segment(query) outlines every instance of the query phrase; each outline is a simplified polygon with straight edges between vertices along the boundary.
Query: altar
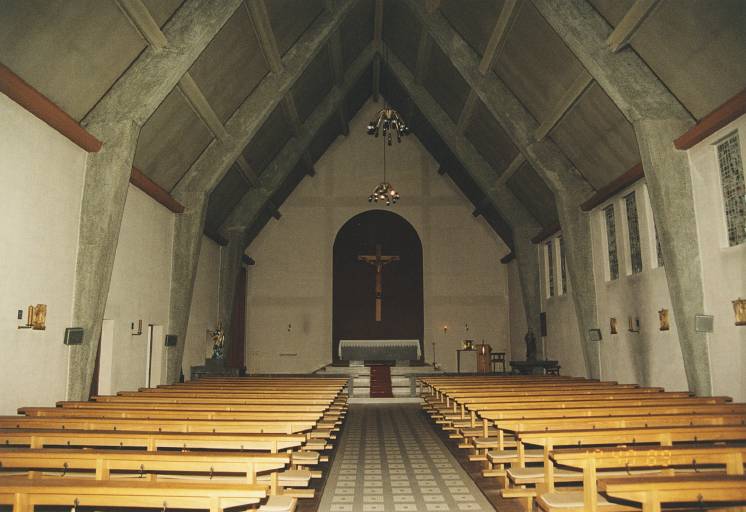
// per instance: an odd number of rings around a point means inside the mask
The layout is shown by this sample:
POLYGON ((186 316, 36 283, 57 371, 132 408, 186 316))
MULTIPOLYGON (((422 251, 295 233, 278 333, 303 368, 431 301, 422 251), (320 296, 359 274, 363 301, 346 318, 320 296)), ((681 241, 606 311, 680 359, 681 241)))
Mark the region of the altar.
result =
POLYGON ((338 354, 340 360, 353 361, 360 361, 371 360, 382 361, 386 360, 405 361, 420 360, 422 356, 420 340, 415 339, 403 340, 386 339, 388 340, 346 340, 344 339, 339 341, 338 354))

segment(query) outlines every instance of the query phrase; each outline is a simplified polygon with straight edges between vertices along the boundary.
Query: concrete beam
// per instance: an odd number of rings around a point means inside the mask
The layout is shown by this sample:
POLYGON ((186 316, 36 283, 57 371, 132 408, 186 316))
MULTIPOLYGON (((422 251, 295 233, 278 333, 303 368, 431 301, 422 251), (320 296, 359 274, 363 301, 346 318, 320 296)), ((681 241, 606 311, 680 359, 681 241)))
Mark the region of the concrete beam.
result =
MULTIPOLYGON (((336 85, 341 86, 344 79, 344 75, 342 49, 341 34, 340 30, 336 30, 330 39, 329 46, 329 57, 332 73, 334 77, 334 81, 336 85)), ((342 133, 345 137, 349 134, 348 115, 346 103, 343 102, 338 111, 342 133)), ((326 0, 326 8, 330 13, 335 11, 336 7, 336 0, 326 0)))
POLYGON ((694 211, 691 174, 686 153, 676 150, 671 141, 695 124, 693 118, 634 51, 611 52, 606 43, 606 37, 611 28, 586 0, 532 0, 536 7, 632 124, 634 128, 648 185, 650 200, 666 265, 665 270, 688 382, 690 390, 700 395, 709 395, 713 391, 706 336, 694 330, 694 315, 704 313, 704 292, 697 226, 681 213, 694 211))
POLYGON ((587 372, 590 377, 597 378, 599 374, 598 359, 598 343, 590 340, 589 330, 598 327, 593 268, 591 236, 589 218, 579 210, 578 205, 592 193, 593 189, 569 160, 551 140, 537 141, 533 138, 538 127, 536 121, 509 89, 494 73, 482 74, 480 70, 480 59, 461 36, 441 17, 427 14, 418 0, 405 0, 415 14, 428 28, 430 35, 482 101, 527 160, 554 193, 560 220, 568 249, 566 259, 567 269, 572 285, 572 294, 581 335, 583 339, 581 344, 587 372))
POLYGON ((381 60, 382 37, 383 23, 383 14, 384 4, 383 0, 375 0, 374 13, 374 18, 373 43, 377 53, 374 60, 373 71, 373 101, 377 103, 380 94, 381 74, 382 61, 381 60))
POLYGON ((479 70, 483 75, 490 71, 501 55, 508 35, 518 16, 522 3, 518 0, 506 0, 502 8, 495 26, 492 32, 479 66, 479 70))
POLYGON ((540 13, 614 102, 629 121, 633 123, 640 119, 667 119, 692 120, 691 116, 635 52, 631 51, 622 51, 615 53, 609 50, 605 40, 612 29, 587 0, 531 0, 540 13))
POLYGON ((448 115, 423 87, 415 82, 415 78, 402 62, 394 55, 390 54, 388 63, 392 71, 422 113, 463 166, 470 176, 482 190, 498 212, 511 226, 513 233, 513 243, 520 270, 527 324, 539 332, 540 293, 539 282, 539 263, 536 250, 530 242, 530 238, 540 227, 518 199, 505 187, 495 187, 495 172, 465 137, 458 130, 448 115))
MULTIPOLYGON (((275 35, 270 22, 269 15, 265 0, 248 0, 246 5, 254 25, 259 43, 273 73, 282 73, 284 69, 284 63, 280 54, 275 35)), ((292 93, 288 91, 282 102, 283 113, 297 136, 300 127, 300 122, 298 113, 292 93)), ((304 164, 308 167, 313 167, 313 160, 307 151, 303 156, 304 164)), ((334 35, 340 33, 337 27, 329 38, 333 39, 334 35)), ((329 16, 333 15, 333 11, 329 11, 329 16)))
POLYGON ((371 44, 349 68, 341 87, 335 86, 304 123, 298 136, 292 138, 269 165, 259 178, 261 186, 253 188, 247 192, 221 228, 221 233, 229 242, 221 259, 220 300, 220 317, 226 330, 226 343, 230 344, 231 315, 235 290, 235 282, 241 258, 249 242, 248 234, 273 193, 280 187, 295 169, 316 134, 337 110, 349 91, 370 65, 375 52, 371 44))
POLYGON ((99 152, 88 157, 81 210, 72 317, 74 324, 83 327, 85 331, 83 344, 71 347, 68 381, 68 400, 87 400, 93 374, 100 333, 111 277, 134 155, 141 126, 152 114, 240 4, 240 0, 218 2, 203 0, 186 0, 162 30, 169 44, 162 48, 147 47, 80 124, 105 144, 99 152))
MULTIPOLYGON (((507 37, 519 13, 521 4, 516 0, 507 0, 504 4, 492 32, 486 48, 479 65, 479 70, 482 75, 486 74, 492 69, 502 53, 507 37)), ((472 89, 470 91, 457 123, 458 128, 461 133, 465 132, 466 128, 474 113, 478 98, 476 92, 472 89)), ((423 31, 428 31, 423 23, 423 31)))
POLYGON ((347 94, 371 63, 376 52, 371 43, 350 66, 345 76, 342 87, 335 86, 326 97, 311 114, 301 128, 300 134, 290 140, 268 166, 260 178, 260 186, 248 191, 238 204, 221 228, 221 232, 230 239, 229 233, 246 233, 251 227, 265 206, 268 199, 285 181, 295 168, 317 132, 337 109, 339 104, 344 101, 347 94))
POLYGON ((290 89, 313 59, 325 46, 333 33, 341 24, 357 0, 341 0, 339 9, 332 15, 324 11, 283 57, 283 71, 267 75, 251 95, 242 103, 225 126, 230 138, 224 141, 213 141, 192 166, 173 191, 173 195, 186 205, 191 194, 213 189, 252 139, 269 116, 288 93, 290 89))
POLYGON ((497 187, 505 186, 507 182, 518 170, 526 161, 525 157, 519 153, 511 162, 507 168, 500 175, 496 183, 497 187))
POLYGON ((173 245, 169 313, 169 334, 177 335, 177 345, 167 348, 167 362, 166 383, 171 384, 178 382, 181 370, 195 279, 202 243, 202 235, 207 209, 208 198, 207 194, 202 194, 183 214, 176 216, 173 245))
POLYGON ((227 245, 221 248, 218 306, 218 317, 222 324, 225 334, 224 353, 228 355, 228 349, 233 341, 232 317, 236 288, 236 280, 242 264, 242 258, 244 254, 244 246, 242 234, 234 232, 230 234, 227 245))
POLYGON ((645 21, 659 4, 660 0, 637 0, 629 9, 623 18, 614 29, 607 39, 606 44, 612 52, 617 52, 629 44, 629 42, 645 21))

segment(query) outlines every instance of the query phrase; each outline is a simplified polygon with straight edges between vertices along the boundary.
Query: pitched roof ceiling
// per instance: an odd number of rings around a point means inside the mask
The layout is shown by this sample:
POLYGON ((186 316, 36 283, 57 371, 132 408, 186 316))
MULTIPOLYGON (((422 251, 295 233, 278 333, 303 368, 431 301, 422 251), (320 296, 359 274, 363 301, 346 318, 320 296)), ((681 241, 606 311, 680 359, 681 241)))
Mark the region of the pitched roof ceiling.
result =
MULTIPOLYGON (((504 183, 542 228, 558 222, 553 194, 533 168, 519 157, 518 149, 438 45, 434 43, 406 2, 399 0, 246 0, 192 65, 190 71, 142 127, 134 164, 166 190, 171 192, 244 101, 279 67, 307 31, 325 21, 324 14, 354 4, 324 50, 316 53, 284 99, 261 127, 211 193, 205 231, 216 235, 244 200, 262 201, 246 228, 246 240, 253 239, 305 175, 313 173, 313 162, 321 156, 371 94, 381 93, 402 111, 417 136, 500 236, 511 246, 511 229, 487 198, 490 192, 481 189, 406 93, 395 73, 375 59, 357 76, 345 77, 377 37, 377 25, 386 48, 411 72, 494 173, 494 181, 504 183), (332 115, 316 124, 307 145, 288 152, 286 145, 299 139, 317 107, 335 90, 345 93, 332 115), (286 153, 299 157, 280 178, 274 175, 286 153), (265 181, 273 184, 272 190, 247 196, 265 181), (353 81, 342 90, 346 77, 353 81)), ((633 127, 528 0, 429 0, 426 8, 435 8, 480 58, 489 52, 491 71, 509 88, 541 127, 537 138, 550 137, 577 168, 594 190, 608 184, 640 160, 633 127), (506 33, 497 48, 491 46, 496 28, 506 21, 506 33)), ((0 61, 79 121, 91 110, 154 37, 142 19, 162 28, 183 2, 179 0, 75 0, 53 3, 43 0, 4 0, 0 8, 0 61)), ((663 0, 636 32, 630 45, 697 120, 742 89, 746 80, 746 4, 743 0, 691 1, 663 0)), ((614 28, 633 5, 633 0, 589 0, 595 8, 614 28)))

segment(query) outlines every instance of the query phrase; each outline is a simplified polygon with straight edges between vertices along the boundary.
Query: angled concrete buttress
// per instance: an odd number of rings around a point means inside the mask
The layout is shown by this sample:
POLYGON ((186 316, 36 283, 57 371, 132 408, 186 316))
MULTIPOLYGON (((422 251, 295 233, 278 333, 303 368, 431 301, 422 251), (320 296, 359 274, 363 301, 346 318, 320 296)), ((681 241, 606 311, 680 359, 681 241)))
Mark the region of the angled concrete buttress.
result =
POLYGON ((422 85, 417 84, 414 76, 393 53, 389 52, 387 60, 392 72, 420 111, 463 166, 467 172, 494 205, 501 216, 507 220, 513 231, 514 249, 518 265, 527 324, 539 332, 540 294, 539 262, 536 247, 531 244, 530 240, 541 228, 517 198, 504 186, 496 186, 498 175, 459 131, 448 115, 429 94, 422 85))
POLYGON ((104 143, 102 150, 88 158, 82 202, 73 304, 73 323, 86 329, 82 345, 71 346, 67 397, 71 400, 83 400, 88 398, 113 266, 131 169, 140 128, 225 23, 240 5, 240 0, 187 0, 163 29, 169 45, 163 48, 147 47, 81 124, 104 143))
POLYGON ((531 115, 502 81, 493 73, 481 74, 480 69, 480 58, 439 13, 428 13, 421 2, 416 0, 405 0, 411 9, 422 22, 433 39, 492 114, 517 147, 554 194, 563 236, 566 243, 566 262, 577 319, 586 371, 589 377, 598 378, 600 374, 598 354, 598 343, 590 340, 589 330, 598 327, 594 278, 592 261, 590 223, 588 216, 580 211, 579 205, 593 193, 593 189, 569 160, 551 140, 536 141, 535 135, 538 125, 531 115))
POLYGON ((703 278, 696 225, 684 212, 694 212, 694 206, 691 173, 686 153, 675 149, 672 141, 693 126, 694 119, 635 52, 628 48, 614 54, 605 42, 612 29, 587 0, 532 0, 536 7, 634 127, 640 151, 654 217, 665 263, 665 270, 689 388, 700 396, 712 394, 711 372, 706 334, 696 332, 694 327, 695 315, 705 313, 703 278))
MULTIPOLYGON (((288 93, 317 54, 325 48, 329 40, 355 5, 358 0, 341 0, 335 12, 323 12, 286 54, 282 59, 283 71, 268 74, 247 99, 241 104, 225 126, 224 137, 214 139, 189 170, 173 191, 173 196, 185 206, 186 213, 201 211, 203 199, 220 181, 277 106, 288 93)), ((182 364, 185 342, 201 238, 204 225, 204 214, 194 215, 192 221, 200 220, 199 230, 195 224, 176 228, 173 261, 191 262, 188 266, 172 277, 171 293, 170 331, 179 335, 176 348, 168 353, 169 382, 175 382, 182 364), (198 240, 181 240, 181 237, 194 237, 198 240)), ((223 260, 229 251, 222 249, 223 260)), ((223 327, 229 326, 223 318, 223 327)), ((231 341, 227 334, 226 343, 231 341)))
POLYGON ((176 216, 172 254, 172 263, 169 314, 169 334, 177 335, 177 344, 167 348, 167 364, 166 383, 171 384, 179 381, 182 364, 195 279, 200 253, 207 207, 207 193, 195 198, 190 206, 181 214, 176 216))
MULTIPOLYGON (((315 135, 344 102, 347 94, 371 65, 375 51, 373 45, 369 45, 349 67, 340 87, 335 85, 332 89, 301 126, 298 135, 290 140, 267 167, 259 178, 261 186, 250 189, 241 200, 219 231, 230 241, 228 247, 224 249, 221 267, 220 295, 221 305, 221 320, 224 326, 229 326, 235 293, 235 283, 237 274, 240 269, 240 261, 248 242, 246 235, 272 195, 284 182, 293 171, 309 147, 315 135)), ((230 344, 231 338, 226 327, 226 343, 230 344)))

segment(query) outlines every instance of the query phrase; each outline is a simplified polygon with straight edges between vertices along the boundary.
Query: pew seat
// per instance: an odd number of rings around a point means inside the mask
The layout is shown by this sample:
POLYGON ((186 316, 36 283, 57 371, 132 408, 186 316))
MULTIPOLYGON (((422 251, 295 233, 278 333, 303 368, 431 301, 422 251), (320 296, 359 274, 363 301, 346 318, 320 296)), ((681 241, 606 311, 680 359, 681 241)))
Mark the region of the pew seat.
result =
POLYGON ((667 476, 652 478, 643 478, 604 479, 599 481, 599 488, 607 497, 636 502, 641 504, 643 512, 660 512, 662 504, 667 502, 688 503, 698 507, 708 503, 716 504, 726 502, 746 502, 746 477, 742 475, 721 475, 705 474, 688 476, 667 476))
POLYGON ((263 485, 190 482, 158 482, 123 480, 100 480, 65 478, 33 479, 15 476, 0 478, 0 504, 11 505, 14 512, 33 512, 35 505, 51 505, 71 507, 97 507, 156 508, 160 510, 177 509, 206 509, 212 512, 220 512, 230 507, 255 505, 267 496, 267 487, 263 485))

